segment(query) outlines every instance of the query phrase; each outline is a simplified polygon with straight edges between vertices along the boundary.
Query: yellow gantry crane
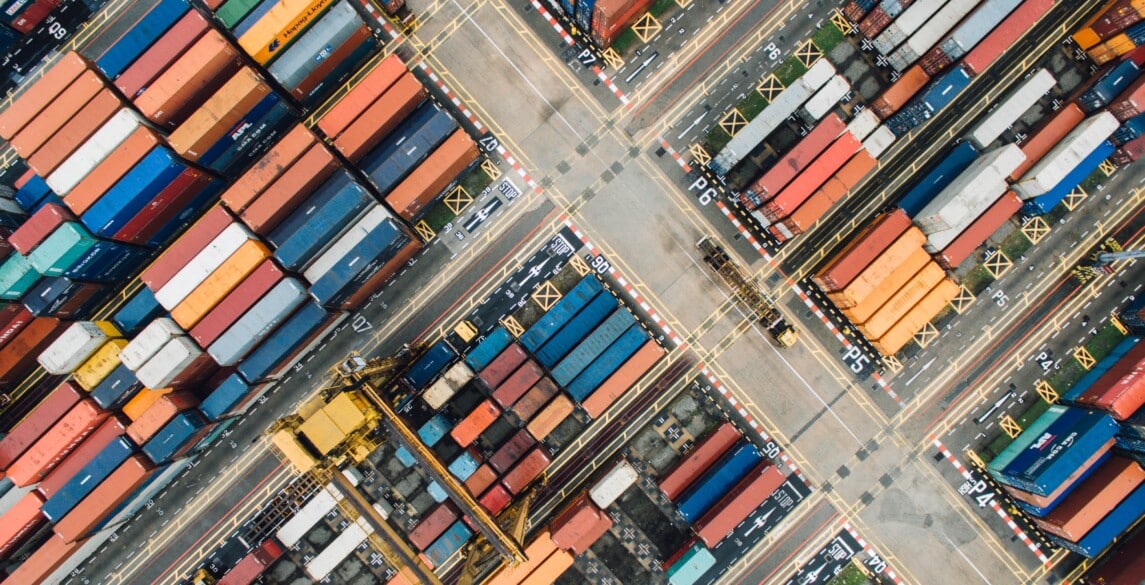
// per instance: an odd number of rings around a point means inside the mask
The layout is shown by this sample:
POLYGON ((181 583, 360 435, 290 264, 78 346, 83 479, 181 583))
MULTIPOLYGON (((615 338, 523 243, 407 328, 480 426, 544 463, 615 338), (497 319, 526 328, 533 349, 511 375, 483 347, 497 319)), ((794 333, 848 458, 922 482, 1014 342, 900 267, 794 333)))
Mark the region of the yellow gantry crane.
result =
POLYGON ((1073 274, 1080 282, 1085 283, 1104 274, 1109 274, 1113 272, 1111 264, 1117 261, 1145 257, 1145 249, 1131 250, 1125 250, 1114 238, 1107 238, 1102 244, 1100 251, 1093 254, 1089 259, 1089 263, 1078 266, 1074 269, 1073 274))
POLYGON ((759 323, 764 326, 780 347, 791 347, 796 343, 798 336, 796 328, 788 323, 772 299, 759 285, 754 278, 749 277, 734 259, 730 257, 714 237, 706 236, 697 243, 697 248, 704 254, 704 260, 731 288, 737 299, 747 306, 759 323))

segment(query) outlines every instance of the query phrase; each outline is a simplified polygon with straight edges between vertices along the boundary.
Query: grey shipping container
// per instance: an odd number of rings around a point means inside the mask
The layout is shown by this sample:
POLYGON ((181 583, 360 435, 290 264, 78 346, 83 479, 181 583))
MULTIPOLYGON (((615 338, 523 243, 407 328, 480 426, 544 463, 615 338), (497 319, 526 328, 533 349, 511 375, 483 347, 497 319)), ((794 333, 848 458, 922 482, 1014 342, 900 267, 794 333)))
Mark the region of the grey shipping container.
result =
POLYGON ((281 281, 253 306, 221 336, 209 346, 207 351, 216 362, 224 366, 235 365, 256 345, 262 341, 278 324, 293 312, 305 299, 306 290, 296 279, 288 278, 281 281))
POLYGON ((295 42, 268 69, 269 73, 287 89, 293 89, 315 70, 322 60, 318 57, 345 42, 364 22, 354 9, 348 0, 343 0, 337 4, 295 42))

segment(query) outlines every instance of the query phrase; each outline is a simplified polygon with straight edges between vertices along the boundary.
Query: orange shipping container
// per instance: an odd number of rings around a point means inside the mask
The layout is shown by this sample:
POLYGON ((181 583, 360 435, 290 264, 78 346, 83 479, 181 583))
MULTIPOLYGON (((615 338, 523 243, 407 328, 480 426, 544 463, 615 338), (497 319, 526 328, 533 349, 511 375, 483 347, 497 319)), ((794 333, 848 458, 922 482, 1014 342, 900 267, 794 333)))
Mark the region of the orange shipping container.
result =
POLYGON ((497 419, 501 411, 491 400, 487 399, 483 401, 451 430, 450 434, 460 447, 465 447, 469 445, 497 419))
POLYGON ((190 330, 212 309, 217 305, 265 260, 271 256, 269 248, 258 240, 250 240, 245 242, 171 311, 171 317, 185 330, 190 330))
POLYGON ((838 290, 844 287, 856 276, 888 246, 904 233, 911 224, 911 220, 902 209, 896 209, 877 218, 857 235, 851 238, 849 243, 840 251, 834 254, 831 260, 812 277, 813 282, 822 290, 826 292, 838 290))
POLYGON ((882 337, 877 340, 872 340, 872 345, 885 356, 893 355, 906 346, 921 329, 943 310, 948 303, 956 297, 959 291, 959 286, 949 279, 944 279, 882 337))
POLYGON ((522 581, 522 585, 552 585, 568 568, 572 566, 574 559, 573 555, 562 550, 556 550, 544 561, 537 568, 537 569, 522 581))
POLYGON ((162 397, 173 392, 173 388, 167 388, 158 389, 142 388, 131 400, 126 403, 122 409, 122 413, 132 421, 138 420, 162 397))
POLYGON ((385 199, 390 208, 408 221, 413 222, 433 199, 471 163, 477 159, 478 151, 476 143, 462 130, 457 130, 390 193, 385 199))
POLYGON ((77 404, 6 470, 7 475, 17 487, 25 487, 41 480, 73 450, 83 439, 97 428, 107 418, 108 413, 100 408, 89 398, 85 398, 77 404))
POLYGON ((528 432, 540 442, 546 437, 569 416, 573 413, 573 404, 567 395, 562 393, 557 395, 527 426, 528 432))
POLYGON ((21 157, 28 159, 62 127, 71 117, 82 109, 103 87, 103 82, 99 75, 91 71, 84 71, 77 78, 33 119, 10 140, 11 145, 21 157))
POLYGON ((358 162, 360 158, 372 149, 419 105, 425 100, 428 91, 412 73, 406 72, 401 78, 361 114, 355 122, 334 140, 334 144, 351 162, 358 162))
POLYGON ((137 454, 131 456, 100 483, 53 527, 54 532, 66 542, 73 542, 89 535, 92 530, 109 513, 125 500, 154 473, 155 467, 145 455, 137 454))
POLYGON ((782 241, 806 231, 829 211, 830 207, 845 197, 848 192, 872 170, 877 166, 877 161, 864 149, 860 149, 844 166, 789 217, 777 223, 771 231, 782 241))
POLYGON ((266 189, 272 182, 289 169, 317 140, 313 133, 303 125, 299 124, 293 127, 273 148, 246 171, 222 196, 222 202, 234 213, 240 213, 266 189))
POLYGON ((877 115, 884 120, 896 112, 903 106, 920 90, 929 82, 930 78, 920 65, 916 64, 903 73, 901 77, 885 90, 871 105, 877 115))
POLYGON ((1088 26, 1085 26, 1075 32, 1072 36, 1072 38, 1082 50, 1088 49, 1101 42, 1100 36, 1088 26))
POLYGON ((313 22, 318 20, 329 6, 333 4, 333 0, 280 0, 247 31, 238 40, 239 45, 259 64, 266 65, 288 46, 295 37, 305 31, 313 22))
POLYGON ((1069 495, 1044 518, 1034 520, 1043 530, 1076 543, 1145 480, 1145 471, 1136 461, 1115 455, 1098 469, 1069 495))
POLYGON ((556 547, 551 538, 549 531, 545 530, 538 535, 534 540, 525 547, 524 553, 527 560, 516 566, 512 566, 507 563, 502 564, 497 572, 492 576, 486 585, 516 585, 531 573, 556 551, 556 547))
POLYGON ((159 125, 173 129, 180 123, 201 103, 212 94, 238 70, 241 65, 238 53, 220 33, 214 30, 210 30, 165 71, 157 77, 147 89, 134 100, 137 109, 145 116, 159 125))
POLYGON ((664 354, 664 350, 652 340, 648 341, 587 398, 582 402, 582 406, 591 418, 599 418, 613 402, 627 391, 659 361, 664 354))
POLYGON ((367 108, 405 73, 408 71, 403 61, 396 55, 390 55, 378 63, 376 67, 358 82, 351 82, 349 92, 319 119, 317 126, 329 139, 335 139, 359 117, 363 111, 367 108))
MULTIPOLYGON (((921 248, 927 239, 917 227, 912 226, 892 244, 881 253, 842 290, 828 293, 828 297, 840 308, 853 307, 879 287, 879 285, 891 277, 898 268, 921 248)), ((903 282, 905 278, 897 282, 903 282)))
POLYGON ((50 139, 29 158, 27 162, 40 176, 45 177, 49 175, 122 107, 123 103, 115 92, 105 89, 100 92, 80 110, 50 139))
POLYGON ((337 169, 341 165, 323 143, 317 143, 273 183, 241 213, 240 219, 254 232, 264 235, 268 234, 337 169))
POLYGON ((464 483, 470 494, 476 497, 482 493, 498 479, 497 473, 489 464, 482 464, 464 483))
POLYGON ((58 536, 54 534, 30 555, 26 560, 10 573, 7 579, 3 581, 3 585, 17 585, 41 583, 55 571, 78 549, 82 546, 83 542, 66 543, 58 536))
POLYGON ((151 438, 168 422, 177 414, 197 406, 199 401, 195 395, 189 392, 176 392, 160 396, 137 420, 127 427, 127 435, 138 445, 142 445, 151 438))
POLYGON ((94 354, 72 373, 73 380, 83 389, 90 392, 114 371, 121 363, 119 355, 122 350, 130 342, 125 339, 112 339, 100 347, 94 354))
POLYGON ((920 270, 930 262, 931 256, 922 248, 918 248, 910 257, 901 263, 894 270, 878 287, 852 307, 841 308, 841 312, 854 324, 858 325, 864 323, 884 305, 905 283, 918 274, 920 270))
POLYGON ((210 148, 224 136, 266 96, 272 89, 251 69, 244 67, 229 80, 199 108, 195 111, 170 135, 169 142, 174 150, 188 160, 196 161, 210 148))
POLYGON ((68 51, 60 59, 26 90, 13 100, 11 104, 0 112, 0 137, 9 140, 38 114, 44 107, 50 103, 82 73, 90 68, 88 62, 76 52, 68 51))
POLYGON ((1027 157, 1010 176, 1013 181, 1017 181, 1047 153, 1053 148, 1084 119, 1085 115, 1075 102, 1071 102, 1059 111, 1046 118, 1021 146, 1022 153, 1027 157))
POLYGON ((859 325, 859 329, 866 337, 875 339, 880 337, 925 296, 944 278, 945 273, 935 262, 930 262, 911 279, 898 290, 866 323, 859 325))
POLYGON ((0 558, 6 558, 12 551, 21 546, 24 540, 48 520, 41 513, 44 498, 34 490, 27 493, 12 507, 0 517, 0 558))
POLYGON ((77 215, 85 212, 148 153, 163 140, 150 128, 141 127, 137 129, 106 158, 102 161, 70 191, 64 196, 64 203, 77 215))
POLYGON ((12 389, 38 366, 36 358, 62 331, 68 327, 69 323, 52 318, 39 317, 34 319, 0 350, 0 388, 12 389))

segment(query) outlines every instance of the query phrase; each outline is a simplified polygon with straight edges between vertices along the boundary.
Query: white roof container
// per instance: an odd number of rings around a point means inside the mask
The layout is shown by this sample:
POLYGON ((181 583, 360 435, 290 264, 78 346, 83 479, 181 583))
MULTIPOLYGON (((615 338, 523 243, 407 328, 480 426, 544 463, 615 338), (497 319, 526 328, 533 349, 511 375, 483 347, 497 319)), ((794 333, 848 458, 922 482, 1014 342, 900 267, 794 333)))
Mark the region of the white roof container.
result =
POLYGON ((1103 111, 1084 120, 1052 149, 1012 186, 1021 199, 1029 199, 1046 193, 1052 189, 1071 171, 1090 154, 1120 126, 1115 116, 1107 111, 1103 111))
POLYGON ((1010 95, 995 108, 972 129, 968 137, 979 149, 985 149, 1028 110, 1036 104, 1038 100, 1056 84, 1056 78, 1043 67, 1030 76, 1012 91, 1010 95))
POLYGON ((363 216, 304 270, 303 275, 308 282, 314 283, 324 275, 347 254, 362 242, 367 235, 384 221, 392 216, 388 209, 379 205, 369 211, 363 216))
POLYGON ((830 111, 850 90, 850 85, 846 78, 841 75, 835 75, 805 103, 804 109, 809 119, 817 121, 830 111))
POLYGON ((324 489, 320 490, 291 518, 278 529, 276 536, 285 548, 292 548, 325 516, 334 509, 337 504, 344 496, 340 491, 334 488, 332 484, 328 484, 324 489))
POLYGON ((320 582, 325 579, 360 545, 365 541, 368 535, 374 532, 374 528, 369 524, 365 517, 360 517, 354 522, 349 525, 314 558, 305 567, 307 574, 316 582, 320 582))
POLYGON ((163 286, 155 294, 156 300, 166 309, 171 310, 183 300, 216 269, 220 266, 247 241, 257 239, 242 223, 234 222, 228 226, 163 286))
POLYGON ((873 158, 878 158, 888 148, 892 145, 896 138, 893 132, 885 125, 880 125, 877 129, 870 134, 863 142, 863 146, 873 158))
POLYGON ((994 203, 1008 189, 1006 179, 1027 157, 1017 145, 1010 144, 983 154, 926 205, 913 220, 926 235, 967 225, 994 203))
POLYGON ((947 0, 917 0, 902 12, 874 41, 875 48, 883 55, 887 55, 893 52, 894 48, 905 41, 937 12, 945 4, 947 0))
POLYGON ((882 123, 873 109, 868 108, 859 112, 855 116, 848 124, 846 130, 860 141, 864 140, 882 123))
POLYGON ((77 321, 71 325, 47 347, 41 352, 37 360, 49 374, 60 375, 67 374, 73 371, 89 358, 110 339, 119 336, 118 331, 108 322, 77 321))
POLYGON ((980 0, 951 0, 920 27, 914 34, 893 53, 892 57, 898 56, 890 62, 897 71, 903 71, 934 46, 964 17, 979 4, 980 0))
POLYGON ((120 361, 132 371, 137 371, 169 341, 175 337, 185 335, 185 333, 171 318, 162 317, 154 320, 145 327, 120 353, 120 361))
POLYGON ((959 59, 975 46, 1023 1, 1021 0, 986 0, 952 32, 950 36, 942 42, 941 47, 942 51, 953 60, 959 59))
POLYGON ((475 374, 464 361, 459 361, 450 368, 423 393, 422 398, 432 410, 436 410, 445 404, 456 392, 473 378, 475 374))
POLYGON ((630 487, 635 484, 639 476, 634 467, 626 460, 622 460, 602 478, 589 489, 589 497, 601 509, 607 508, 630 487))
POLYGON ((190 337, 176 337, 171 339, 142 366, 136 372, 136 376, 142 384, 149 388, 165 388, 181 374, 202 355, 203 351, 190 337))
POLYGON ((306 289, 294 278, 286 278, 278 283, 217 339, 208 348, 208 352, 215 361, 223 366, 235 365, 296 309, 307 297, 306 289))
POLYGON ((123 108, 106 122, 48 176, 45 180, 49 187, 60 196, 66 195, 101 162, 109 156, 117 148, 137 129, 143 125, 140 116, 129 108, 123 108))

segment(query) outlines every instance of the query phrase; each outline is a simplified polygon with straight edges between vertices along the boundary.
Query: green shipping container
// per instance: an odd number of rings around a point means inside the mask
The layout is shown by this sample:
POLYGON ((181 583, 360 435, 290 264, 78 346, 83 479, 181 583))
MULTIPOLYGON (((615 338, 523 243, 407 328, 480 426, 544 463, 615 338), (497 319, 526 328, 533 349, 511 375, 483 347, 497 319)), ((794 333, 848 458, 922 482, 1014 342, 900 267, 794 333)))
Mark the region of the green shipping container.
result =
POLYGON ((29 260, 34 268, 43 274, 49 276, 60 276, 63 272, 74 264, 93 246, 97 243, 97 239, 78 223, 70 222, 61 225, 42 243, 34 249, 29 256, 29 260))
POLYGON ((0 299, 7 300, 18 300, 40 279, 41 275, 23 255, 13 252, 0 266, 0 299))
POLYGON ((227 30, 233 29, 254 7, 260 3, 260 0, 229 0, 220 7, 216 14, 227 30))

